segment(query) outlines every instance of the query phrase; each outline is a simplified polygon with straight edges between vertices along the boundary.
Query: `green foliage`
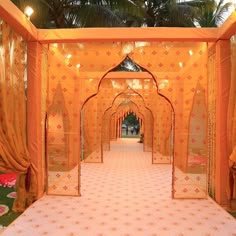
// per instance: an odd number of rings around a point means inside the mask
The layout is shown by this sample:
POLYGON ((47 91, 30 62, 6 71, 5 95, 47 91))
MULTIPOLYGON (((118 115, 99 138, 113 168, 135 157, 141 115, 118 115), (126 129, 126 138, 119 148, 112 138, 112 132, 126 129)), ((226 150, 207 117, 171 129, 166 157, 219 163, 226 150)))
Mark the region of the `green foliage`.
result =
POLYGON ((142 8, 140 5, 141 0, 135 0, 131 1, 125 0, 79 0, 19 0, 13 0, 11 1, 23 11, 26 5, 30 5, 34 10, 34 14, 32 15, 31 20, 38 28, 64 28, 87 27, 121 27, 129 25, 129 26, 133 23, 128 19, 142 19, 143 13, 144 13, 142 8))
POLYGON ((32 23, 39 28, 66 28, 89 27, 139 27, 143 26, 154 27, 194 27, 198 25, 202 27, 215 27, 224 21, 224 13, 228 10, 231 5, 230 3, 224 3, 224 0, 220 0, 219 4, 214 0, 194 0, 190 1, 168 0, 91 0, 13 0, 11 1, 23 11, 24 11, 25 6, 29 5, 34 9, 34 13, 31 17, 32 23))
POLYGON ((131 60, 129 57, 126 57, 125 60, 120 63, 117 67, 112 70, 113 71, 128 71, 132 72, 134 71, 141 72, 139 71, 144 71, 146 70, 142 68, 131 60))
POLYGON ((191 7, 185 3, 181 3, 180 4, 178 0, 149 0, 145 1, 145 9, 147 14, 147 18, 145 20, 146 25, 150 27, 156 26, 161 27, 194 27, 193 20, 193 12, 191 7))
POLYGON ((125 118, 125 119, 123 123, 127 124, 131 126, 131 125, 136 126, 134 125, 139 125, 139 122, 136 117, 133 113, 128 114, 125 118))
POLYGON ((224 0, 220 0, 217 4, 217 1, 213 0, 194 0, 196 1, 191 1, 187 3, 190 6, 194 9, 194 22, 201 27, 217 27, 225 21, 224 17, 225 13, 229 10, 230 7, 232 7, 232 3, 226 2, 224 0))

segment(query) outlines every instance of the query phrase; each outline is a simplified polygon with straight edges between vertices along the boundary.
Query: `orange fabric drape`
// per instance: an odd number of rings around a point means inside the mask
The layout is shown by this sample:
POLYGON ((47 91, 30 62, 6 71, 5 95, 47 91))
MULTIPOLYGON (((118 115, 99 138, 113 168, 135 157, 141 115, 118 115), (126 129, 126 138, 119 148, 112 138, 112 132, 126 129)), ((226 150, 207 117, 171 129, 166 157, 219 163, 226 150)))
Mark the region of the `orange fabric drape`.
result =
MULTIPOLYGON (((228 110, 227 119, 228 117, 227 124, 227 135, 228 139, 227 141, 228 147, 229 163, 229 167, 231 167, 236 161, 236 79, 235 81, 236 71, 235 67, 236 63, 236 40, 235 36, 234 36, 231 41, 231 75, 230 88, 229 99, 228 110)), ((229 174, 227 194, 228 194, 228 198, 230 201, 230 205, 234 206, 233 205, 233 201, 234 203, 236 200, 236 179, 235 177, 232 169, 230 169, 229 174)))
POLYGON ((1 95, 0 93, 1 100, 0 113, 1 117, 0 134, 0 170, 6 172, 14 172, 19 174, 17 182, 17 197, 14 203, 13 210, 18 212, 22 212, 30 204, 36 199, 36 188, 35 169, 31 163, 27 148, 26 135, 26 91, 24 79, 26 45, 22 38, 13 31, 5 22, 0 24, 0 30, 2 33, 2 42, 0 54, 0 85, 1 95))
POLYGON ((229 143, 228 144, 228 148, 229 154, 233 152, 232 151, 234 147, 236 144, 236 79, 235 81, 236 73, 236 67, 235 69, 236 61, 236 36, 234 36, 231 41, 231 52, 232 50, 231 57, 231 66, 232 64, 231 71, 230 91, 229 97, 230 96, 229 100, 228 115, 228 139, 229 143))
POLYGON ((220 204, 227 204, 228 202, 226 191, 227 182, 227 178, 229 171, 228 162, 229 154, 227 148, 227 113, 229 100, 230 84, 230 73, 231 65, 230 59, 231 61, 230 54, 230 42, 227 40, 219 40, 216 44, 216 115, 215 119, 216 125, 216 135, 215 133, 216 141, 216 146, 215 144, 216 152, 216 163, 215 161, 216 180, 215 178, 216 189, 215 193, 216 199, 220 204), (221 177, 224 176, 224 178, 221 177))
MULTIPOLYGON (((47 150, 48 158, 48 164, 52 164, 49 169, 48 175, 59 173, 63 170, 68 171, 77 166, 81 157, 88 162, 102 162, 101 147, 101 130, 102 118, 105 106, 99 104, 101 96, 97 96, 100 80, 107 71, 121 62, 125 56, 119 53, 121 47, 119 42, 115 43, 111 42, 107 43, 95 42, 79 42, 81 43, 50 44, 48 54, 48 85, 47 104, 48 122, 49 126, 56 122, 53 127, 54 131, 48 129, 47 149, 49 146, 50 150, 47 150), (57 99, 56 105, 59 110, 62 105, 64 110, 69 111, 59 116, 55 116, 50 110, 51 110, 58 84, 61 84, 61 97, 64 99, 57 99), (61 135, 60 142, 56 138, 56 133, 61 135), (64 150, 66 147, 68 155, 64 156, 64 150), (68 129, 65 128, 65 118, 67 122, 68 129), (84 136, 81 138, 81 131, 84 136), (65 140, 69 141, 65 145, 65 140), (55 146, 53 150, 50 147, 55 146), (82 129, 79 128, 83 125, 82 129)), ((62 189, 56 193, 62 195, 67 195, 71 192, 75 193, 74 189, 80 188, 77 179, 73 182, 77 183, 70 191, 62 189)), ((54 188, 54 184, 49 183, 51 189, 49 193, 55 194, 54 188)))
MULTIPOLYGON (((82 42, 78 43, 49 44, 48 110, 52 103, 58 83, 60 83, 64 100, 65 108, 68 112, 69 122, 69 132, 73 132, 77 138, 69 138, 70 153, 67 160, 78 158, 78 152, 81 148, 83 158, 88 162, 102 162, 103 127, 102 118, 107 109, 112 108, 107 121, 111 123, 110 128, 105 131, 110 132, 110 136, 114 139, 120 136, 120 119, 124 113, 132 111, 143 115, 144 151, 153 151, 153 153, 162 155, 155 163, 170 163, 172 151, 167 150, 170 142, 174 140, 175 152, 174 158, 176 170, 181 170, 189 178, 187 171, 188 167, 190 124, 190 118, 194 96, 198 83, 207 90, 206 64, 207 60, 207 44, 195 42, 89 42, 82 42), (108 72, 121 63, 127 57, 131 58, 137 64, 150 72, 149 76, 144 78, 116 78, 114 74, 110 77, 108 72), (175 113, 175 138, 171 139, 171 131, 173 109, 175 113), (134 104, 138 107, 133 109, 129 104, 129 110, 122 109, 123 103, 134 104), (82 142, 83 147, 80 147, 79 137, 81 130, 83 133, 82 142), (166 107, 158 104, 158 100, 166 101, 166 107), (166 98, 160 100, 158 92, 166 98), (162 154, 170 154, 163 159, 162 154), (79 116, 81 109, 83 116, 79 116), (80 130, 79 124, 84 126, 80 130), (175 60, 177 56, 179 61, 175 60)), ((189 189, 187 181, 175 183, 179 192, 184 194, 186 198, 192 198, 195 191, 184 192, 185 186, 189 189)), ((58 100, 57 105, 62 107, 62 102, 58 100)), ((204 183, 204 195, 206 192, 206 183, 204 183)), ((61 130, 61 125, 55 127, 61 130)), ((106 143, 108 137, 106 133, 106 143)))

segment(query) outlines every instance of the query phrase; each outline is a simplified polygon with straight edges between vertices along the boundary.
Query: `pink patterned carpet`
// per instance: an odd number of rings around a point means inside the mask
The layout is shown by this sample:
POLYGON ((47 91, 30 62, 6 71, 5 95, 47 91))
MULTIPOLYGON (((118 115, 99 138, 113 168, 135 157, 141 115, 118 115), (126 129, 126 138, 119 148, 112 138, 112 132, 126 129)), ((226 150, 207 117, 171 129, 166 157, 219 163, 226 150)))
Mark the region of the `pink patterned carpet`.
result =
POLYGON ((171 178, 172 170, 171 165, 167 164, 161 165, 151 165, 151 153, 146 153, 142 152, 142 145, 135 140, 125 139, 113 144, 111 152, 105 152, 104 164, 82 164, 82 197, 45 196, 36 202, 19 217, 4 231, 2 235, 9 236, 41 236, 45 235, 56 236, 231 236, 236 235, 236 220, 229 214, 211 199, 195 200, 175 200, 171 199, 171 178))

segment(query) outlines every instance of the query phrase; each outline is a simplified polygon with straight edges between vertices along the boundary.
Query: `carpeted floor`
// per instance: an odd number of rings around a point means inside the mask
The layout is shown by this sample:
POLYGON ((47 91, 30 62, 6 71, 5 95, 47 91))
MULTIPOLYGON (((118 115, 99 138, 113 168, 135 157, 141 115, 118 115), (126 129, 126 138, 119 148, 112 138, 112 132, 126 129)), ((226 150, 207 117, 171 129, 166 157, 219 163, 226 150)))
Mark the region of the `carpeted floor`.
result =
POLYGON ((173 200, 171 197, 171 178, 172 170, 171 165, 166 164, 162 165, 151 165, 151 154, 142 152, 142 144, 137 143, 137 140, 122 140, 117 143, 113 143, 111 151, 106 153, 103 164, 82 164, 82 182, 81 197, 49 196, 45 196, 36 202, 12 223, 3 233, 4 236, 40 236, 45 235, 68 236, 163 236, 236 236, 236 219, 219 206, 212 199, 184 200, 173 200))

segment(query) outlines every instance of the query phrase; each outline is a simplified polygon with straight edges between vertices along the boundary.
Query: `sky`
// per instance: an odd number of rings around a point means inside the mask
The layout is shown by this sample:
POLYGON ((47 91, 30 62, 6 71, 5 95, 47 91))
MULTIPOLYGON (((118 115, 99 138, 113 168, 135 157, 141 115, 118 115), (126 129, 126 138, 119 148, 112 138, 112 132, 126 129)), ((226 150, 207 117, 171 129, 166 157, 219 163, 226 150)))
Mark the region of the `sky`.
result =
MULTIPOLYGON (((236 0, 224 0, 225 3, 230 2, 232 3, 232 8, 230 9, 229 10, 225 15, 224 19, 225 17, 225 21, 236 8, 236 0)), ((221 0, 216 0, 216 2, 219 2, 221 0)), ((182 1, 189 1, 187 0, 179 0, 182 1)), ((188 0, 190 1, 192 0, 188 0)))
MULTIPOLYGON (((229 17, 232 12, 236 9, 236 0, 225 0, 225 3, 230 2, 232 3, 232 8, 228 10, 230 11, 226 14, 225 15, 225 20, 229 17)), ((219 2, 218 0, 216 1, 219 2)))
MULTIPOLYGON (((236 0, 225 0, 225 3, 230 2, 231 2, 233 6, 232 7, 229 11, 227 15, 228 17, 232 12, 233 11, 234 11, 236 7, 236 0)), ((218 0, 216 1, 219 2, 218 0)))

